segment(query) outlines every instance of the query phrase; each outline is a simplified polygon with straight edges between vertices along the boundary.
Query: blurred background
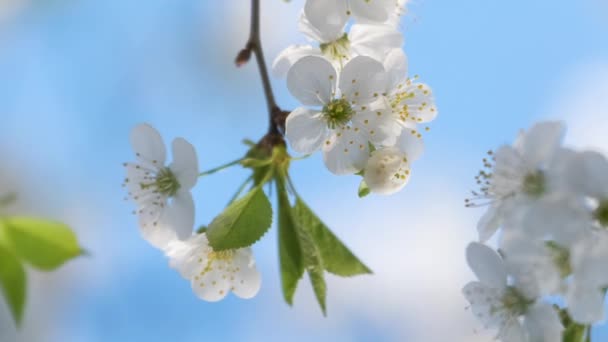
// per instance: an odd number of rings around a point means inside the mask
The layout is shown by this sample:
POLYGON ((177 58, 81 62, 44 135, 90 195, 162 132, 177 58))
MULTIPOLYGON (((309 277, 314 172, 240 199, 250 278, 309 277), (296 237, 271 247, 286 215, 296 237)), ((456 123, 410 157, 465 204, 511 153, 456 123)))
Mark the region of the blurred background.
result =
MULTIPOLYGON (((145 121, 158 128, 167 141, 180 135, 196 145, 202 170, 240 157, 245 151, 241 138, 259 139, 266 130, 266 108, 257 71, 253 63, 237 70, 232 60, 248 38, 249 1, 161 0, 0 0, 0 193, 16 191, 20 199, 11 211, 62 220, 72 225, 90 255, 71 262, 52 274, 29 271, 28 300, 24 325, 17 333, 4 302, 0 298, 0 341, 50 342, 153 341, 489 341, 493 338, 475 322, 459 290, 472 276, 464 261, 464 246, 476 237, 475 224, 483 210, 465 209, 463 205, 485 151, 512 141, 517 131, 541 119, 561 119, 569 125, 568 144, 608 151, 608 3, 604 0, 557 1, 415 0, 403 25, 412 74, 417 74, 434 89, 440 114, 426 137, 426 154, 414 165, 413 178, 404 191, 392 197, 356 198, 358 178, 333 176, 324 168, 320 154, 293 164, 292 173, 299 192, 347 245, 375 271, 375 275, 344 279, 328 276, 328 318, 322 318, 307 280, 301 281, 293 309, 283 303, 280 291, 275 229, 254 247, 264 284, 258 296, 245 302, 232 296, 217 304, 200 301, 191 292, 189 283, 168 267, 166 258, 140 238, 135 217, 120 185, 125 175, 121 163, 133 159, 127 137, 132 126, 145 121)), ((304 42, 295 22, 304 1, 262 0, 262 37, 269 63, 286 45, 304 42)), ((236 168, 201 180, 195 190, 197 224, 206 224, 220 211, 247 173, 236 168)), ((272 80, 279 104, 286 109, 296 107, 282 80, 272 80)), ((608 340, 608 327, 595 330, 595 338, 608 340)))

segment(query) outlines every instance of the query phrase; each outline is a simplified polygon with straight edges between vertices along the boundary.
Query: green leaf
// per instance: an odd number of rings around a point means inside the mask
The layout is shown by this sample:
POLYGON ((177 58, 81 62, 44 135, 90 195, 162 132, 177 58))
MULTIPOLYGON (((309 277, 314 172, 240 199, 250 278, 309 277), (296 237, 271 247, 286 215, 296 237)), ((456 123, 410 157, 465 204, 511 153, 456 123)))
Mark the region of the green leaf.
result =
POLYGON ((24 217, 10 217, 4 220, 5 232, 10 248, 13 249, 16 255, 34 267, 43 270, 52 270, 60 266, 67 261, 82 254, 82 250, 73 231, 65 224, 40 219, 24 217))
POLYGON ((256 187, 243 197, 235 201, 231 204, 218 216, 210 223, 207 232, 207 236, 210 244, 215 251, 248 247, 256 242, 267 232, 271 225, 272 221, 272 209, 269 201, 261 187, 256 187))
POLYGON ((300 198, 297 198, 294 208, 294 213, 298 220, 301 226, 308 230, 320 252, 324 267, 327 271, 336 275, 345 277, 363 274, 369 274, 373 272, 355 256, 329 229, 311 210, 300 198))
POLYGON ((361 182, 358 191, 358 197, 361 198, 365 197, 371 193, 371 191, 370 189, 364 180, 361 180, 361 182))
POLYGON ((21 263, 15 255, 9 250, 2 246, 0 246, 0 287, 12 314, 14 320, 17 325, 21 324, 25 302, 26 292, 26 277, 24 269, 21 263))
POLYGON ((586 340, 584 340, 586 336, 586 326, 573 323, 566 327, 566 328, 563 333, 563 342, 583 342, 586 340))
POLYGON ((326 283, 324 277, 324 270, 321 264, 316 265, 307 267, 307 272, 310 280, 318 302, 325 317, 327 315, 326 306, 326 283))
POLYGON ((291 206, 285 185, 285 179, 278 176, 276 179, 279 213, 278 211, 278 229, 279 251, 281 275, 282 287, 284 298, 289 305, 293 305, 293 299, 298 283, 304 272, 304 264, 302 258, 301 248, 295 220, 292 214, 291 206))

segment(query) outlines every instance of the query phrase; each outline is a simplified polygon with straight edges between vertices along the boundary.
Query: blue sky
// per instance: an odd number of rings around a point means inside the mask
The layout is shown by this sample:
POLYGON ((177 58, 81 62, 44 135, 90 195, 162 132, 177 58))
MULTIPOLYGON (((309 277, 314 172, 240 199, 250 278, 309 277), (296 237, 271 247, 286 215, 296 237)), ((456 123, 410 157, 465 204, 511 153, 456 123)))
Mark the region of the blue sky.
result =
MULTIPOLYGON (((597 89, 608 89, 597 74, 608 75, 608 7, 599 0, 566 1, 480 1, 416 0, 403 24, 410 69, 434 89, 440 114, 426 137, 426 153, 414 167, 413 179, 403 193, 390 197, 356 198, 357 178, 331 176, 318 155, 292 165, 298 191, 343 240, 377 272, 374 276, 349 279, 329 278, 329 317, 323 319, 304 280, 292 309, 281 302, 277 270, 275 230, 254 248, 263 277, 263 289, 254 300, 244 301, 231 297, 215 305, 199 301, 191 292, 188 284, 167 266, 166 260, 139 237, 131 204, 123 200, 121 163, 131 159, 127 133, 138 122, 149 122, 160 130, 167 141, 180 135, 195 144, 203 170, 236 158, 246 152, 239 140, 260 138, 266 128, 265 105, 256 71, 252 64, 237 70, 231 62, 248 35, 248 1, 151 0, 144 2, 110 0, 31 1, 0 21, 0 154, 6 163, 7 191, 19 191, 24 212, 65 220, 73 226, 92 256, 71 263, 52 275, 32 273, 27 321, 19 338, 23 341, 232 341, 310 341, 441 341, 447 336, 464 341, 488 340, 482 333, 472 333, 475 326, 458 291, 471 276, 463 262, 464 246, 475 237, 474 225, 480 211, 462 209, 462 201, 473 184, 472 179, 485 151, 512 140, 518 130, 541 118, 559 118, 574 126, 573 145, 586 144, 590 127, 606 127, 606 113, 594 106, 594 99, 606 98, 597 89), (584 96, 593 90, 599 95, 590 99, 584 96)), ((284 46, 304 40, 296 31, 296 17, 304 1, 263 0, 263 37, 269 62, 284 46)), ((219 212, 247 172, 234 169, 200 181, 195 191, 198 224, 207 223, 219 212)), ((272 80, 279 104, 287 109, 296 106, 281 80, 272 80)), ((591 141, 599 148, 608 149, 608 139, 591 141)), ((608 329, 597 329, 598 336, 608 336, 608 329)))

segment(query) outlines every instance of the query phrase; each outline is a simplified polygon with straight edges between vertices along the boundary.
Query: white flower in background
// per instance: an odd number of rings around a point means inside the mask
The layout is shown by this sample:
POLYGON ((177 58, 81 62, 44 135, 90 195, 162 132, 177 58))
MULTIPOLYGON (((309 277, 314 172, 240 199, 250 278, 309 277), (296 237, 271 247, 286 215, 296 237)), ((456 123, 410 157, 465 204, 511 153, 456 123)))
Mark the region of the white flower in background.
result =
POLYGON ((353 174, 363 169, 369 157, 369 143, 386 146, 393 145, 401 129, 394 119, 381 95, 385 87, 386 73, 382 64, 368 57, 360 56, 354 58, 347 63, 340 74, 339 81, 334 67, 326 60, 320 57, 310 56, 301 59, 290 69, 287 79, 287 86, 293 96, 306 106, 315 106, 319 109, 297 108, 286 119, 286 136, 294 150, 301 153, 312 153, 320 149, 324 151, 324 162, 328 169, 335 174, 353 174))
POLYGON ((366 165, 364 175, 364 180, 371 192, 387 195, 397 192, 403 188, 409 180, 410 176, 410 166, 412 162, 419 158, 425 148, 421 139, 413 135, 408 131, 403 131, 401 135, 399 136, 395 145, 391 147, 383 147, 373 151, 371 156, 366 165))
POLYGON ((389 14, 389 18, 386 23, 387 24, 393 27, 398 28, 401 21, 401 17, 407 13, 407 5, 409 1, 410 0, 397 0, 394 8, 392 12, 389 14))
POLYGON ((129 191, 129 195, 136 203, 141 231, 145 239, 158 248, 164 248, 168 242, 176 238, 185 239, 191 235, 194 222, 194 203, 190 191, 196 183, 198 176, 198 163, 196 153, 192 145, 182 138, 174 139, 172 145, 173 161, 169 166, 165 166, 166 152, 164 143, 159 133, 152 127, 146 124, 140 124, 132 130, 130 138, 132 147, 138 160, 132 163, 124 163, 127 170, 127 177, 124 184, 129 191))
POLYGON ((209 244, 205 233, 193 235, 187 240, 183 241, 175 240, 168 246, 166 253, 170 260, 170 265, 180 273, 185 279, 190 280, 193 291, 201 299, 212 302, 221 300, 231 291, 238 297, 246 299, 254 297, 259 291, 261 284, 261 277, 255 266, 255 262, 251 248, 243 248, 234 250, 214 251, 209 244))
POLYGON ((400 49, 394 49, 389 52, 384 60, 384 67, 387 72, 389 81, 384 92, 389 102, 394 115, 406 129, 416 131, 411 134, 421 137, 416 125, 430 122, 434 120, 438 114, 431 88, 427 85, 416 81, 417 77, 412 79, 408 78, 408 64, 406 54, 400 49))
POLYGON ((591 233, 574 245, 571 249, 570 259, 572 274, 566 298, 569 313, 574 320, 583 324, 592 324, 604 320, 605 316, 604 312, 606 288, 608 287, 608 272, 605 271, 608 264, 608 232, 602 230, 591 233))
POLYGON ((355 19, 360 20, 377 23, 381 23, 386 22, 395 10, 395 6, 399 4, 397 0, 306 0, 304 11, 309 21, 318 29, 322 31, 331 31, 332 27, 343 27, 352 15, 355 19))
MULTIPOLYGON (((477 179, 481 187, 480 193, 474 193, 476 201, 487 201, 491 206, 481 219, 478 225, 479 239, 484 242, 491 237, 499 227, 508 219, 527 210, 540 199, 551 193, 554 183, 559 181, 552 172, 551 166, 559 155, 565 128, 561 122, 543 122, 535 125, 527 132, 521 132, 513 146, 503 146, 494 155, 494 165, 489 161, 484 159, 484 166, 491 170, 481 171, 477 179)), ((479 204, 467 199, 467 205, 474 206, 479 204)))
POLYGON ((512 275, 517 283, 517 287, 525 296, 530 297, 548 295, 555 295, 561 293, 563 289, 562 279, 570 274, 569 251, 567 247, 562 247, 551 241, 532 239, 521 231, 517 230, 515 231, 504 231, 501 237, 501 254, 505 261, 508 273, 512 275))
POLYGON ((490 247, 477 243, 471 243, 467 248, 466 254, 468 264, 480 281, 468 283, 463 289, 464 296, 469 301, 471 310, 487 329, 497 329, 498 333, 496 338, 504 342, 553 342, 561 340, 561 336, 563 328, 558 314, 550 304, 542 302, 535 297, 529 297, 523 294, 517 285, 513 286, 508 283, 507 269, 502 259, 490 247))
POLYGON ((403 35, 395 28, 386 24, 373 25, 367 24, 354 24, 347 35, 344 31, 344 26, 324 26, 325 31, 312 25, 303 12, 299 21, 299 30, 311 40, 317 43, 318 47, 310 45, 293 45, 287 48, 279 54, 273 63, 273 72, 276 77, 285 77, 292 65, 303 57, 312 55, 326 57, 336 68, 341 69, 348 60, 360 55, 371 57, 379 61, 383 61, 387 54, 393 49, 400 48, 403 44, 403 35))

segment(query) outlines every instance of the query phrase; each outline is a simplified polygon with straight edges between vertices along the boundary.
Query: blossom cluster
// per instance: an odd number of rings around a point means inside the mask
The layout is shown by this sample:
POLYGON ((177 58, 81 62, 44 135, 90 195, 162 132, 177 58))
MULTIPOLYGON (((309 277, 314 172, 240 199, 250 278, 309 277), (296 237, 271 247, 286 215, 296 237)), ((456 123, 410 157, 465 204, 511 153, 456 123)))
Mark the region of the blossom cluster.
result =
POLYGON ((261 278, 256 268, 251 248, 216 251, 210 246, 205 232, 193 233, 193 227, 195 220, 195 206, 190 190, 195 186, 199 176, 198 161, 194 147, 183 138, 175 138, 172 143, 173 162, 166 167, 166 148, 161 136, 154 128, 146 124, 140 124, 133 129, 131 135, 131 144, 138 161, 125 164, 127 175, 124 185, 127 189, 129 197, 137 204, 137 209, 134 213, 138 216, 140 229, 143 238, 166 254, 170 261, 170 265, 179 272, 181 276, 190 281, 194 292, 199 298, 209 301, 217 301, 223 299, 230 291, 242 298, 250 298, 256 295, 260 288, 261 278))
POLYGON ((467 262, 479 280, 465 285, 463 292, 474 315, 488 328, 498 330, 497 338, 503 341, 561 341, 566 325, 576 324, 588 330, 594 324, 603 320, 605 295, 608 287, 608 197, 608 159, 598 152, 573 150, 562 145, 565 132, 565 124, 558 122, 541 122, 519 135, 512 146, 503 146, 484 160, 484 168, 475 179, 482 189, 473 193, 474 197, 466 201, 469 207, 487 206, 487 210, 478 223, 479 242, 470 243, 466 251, 467 262), (497 251, 485 244, 496 235, 497 251))
POLYGON ((282 51, 273 63, 273 73, 279 77, 286 77, 288 90, 303 106, 292 111, 286 119, 285 135, 295 151, 306 155, 322 149, 326 167, 333 173, 339 175, 359 174, 363 176, 366 187, 373 193, 391 194, 403 188, 409 180, 411 164, 423 151, 422 130, 420 126, 433 120, 437 114, 431 89, 425 84, 418 82, 417 77, 409 78, 407 58, 402 48, 405 39, 399 29, 400 16, 405 12, 405 0, 376 0, 372 1, 352 0, 329 1, 325 0, 307 0, 299 19, 299 30, 310 40, 310 44, 294 45, 282 51))

